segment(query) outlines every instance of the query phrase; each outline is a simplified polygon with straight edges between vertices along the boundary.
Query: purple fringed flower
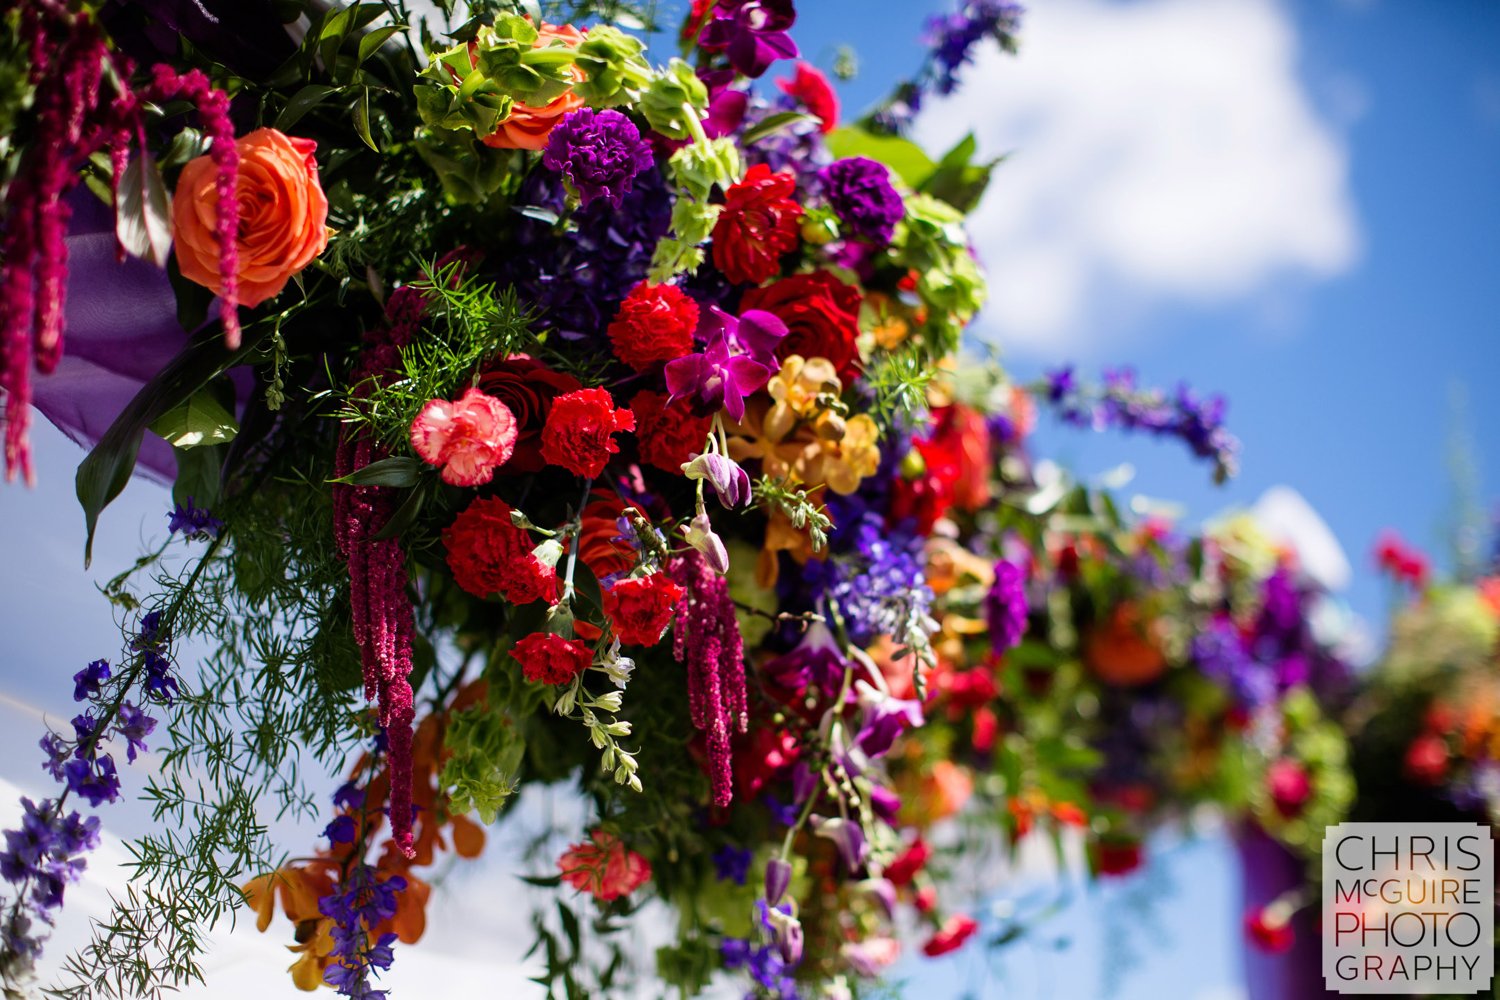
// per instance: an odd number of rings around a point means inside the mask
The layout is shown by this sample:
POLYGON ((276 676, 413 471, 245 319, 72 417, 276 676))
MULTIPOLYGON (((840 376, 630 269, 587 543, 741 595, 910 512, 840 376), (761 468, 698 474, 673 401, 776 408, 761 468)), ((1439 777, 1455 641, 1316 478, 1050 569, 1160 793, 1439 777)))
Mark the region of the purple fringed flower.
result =
POLYGON ((105 660, 101 659, 92 662, 83 669, 72 676, 75 684, 74 697, 75 702, 81 702, 99 693, 103 682, 111 676, 110 664, 105 660))
POLYGON ((814 593, 835 606, 849 639, 857 645, 867 645, 881 635, 898 634, 910 620, 927 616, 934 597, 927 584, 921 539, 899 530, 887 530, 880 515, 868 512, 852 528, 853 548, 816 564, 810 562, 803 572, 814 593))
POLYGON ((5 831, 5 850, 0 853, 0 876, 16 887, 17 897, 7 908, 4 925, 0 927, 0 953, 8 959, 8 972, 17 971, 10 962, 28 967, 40 953, 45 934, 43 928, 50 927, 63 901, 65 885, 77 881, 87 864, 83 856, 98 846, 100 822, 97 817, 82 818, 76 811, 64 815, 58 800, 45 800, 39 805, 23 796, 23 818, 19 829, 5 831))
POLYGON ((148 749, 144 741, 155 729, 157 720, 141 709, 127 701, 121 703, 117 718, 115 730, 116 735, 127 740, 127 761, 133 763, 139 753, 148 749))
POLYGON ((1019 645, 1027 629, 1028 605, 1025 590, 1025 574, 1022 568, 1006 560, 999 560, 995 565, 995 579, 985 597, 984 607, 992 649, 998 654, 1019 645))
POLYGON ((546 167, 565 176, 579 194, 583 207, 602 197, 618 210, 625 195, 632 190, 634 177, 654 164, 650 143, 643 140, 636 125, 624 114, 613 110, 594 111, 586 106, 566 114, 551 131, 541 160, 546 167))
POLYGON ((795 22, 796 16, 793 0, 718 0, 712 12, 712 18, 704 27, 699 39, 700 46, 711 51, 725 50, 731 65, 739 72, 748 77, 760 77, 775 60, 799 57, 800 51, 788 32, 795 22))
POLYGON ((387 991, 373 989, 370 977, 388 969, 394 958, 392 947, 396 935, 388 933, 372 940, 372 929, 395 915, 398 894, 406 888, 406 879, 395 875, 384 877, 372 866, 361 864, 354 867, 343 881, 329 894, 319 900, 319 911, 334 922, 330 935, 335 943, 329 957, 334 961, 325 969, 324 982, 335 987, 338 994, 362 1000, 384 1000, 387 991))
POLYGON ((1191 648, 1192 657, 1201 672, 1227 690, 1240 705, 1253 709, 1268 703, 1276 694, 1276 677, 1273 669, 1252 656, 1232 622, 1221 618, 1193 637, 1191 648))
POLYGON ((1224 426, 1225 401, 1218 395, 1202 401, 1184 384, 1170 396, 1158 389, 1139 389, 1132 369, 1105 371, 1100 389, 1088 390, 1078 384, 1071 365, 1047 374, 1043 395, 1065 422, 1076 426, 1100 430, 1115 428, 1127 431, 1143 430, 1158 437, 1176 437, 1187 445, 1195 456, 1213 461, 1216 481, 1221 482, 1233 476, 1237 470, 1239 442, 1224 426))
POLYGON ((726 844, 714 852, 711 859, 715 868, 716 878, 720 881, 732 881, 737 885, 744 885, 747 879, 750 866, 753 859, 753 851, 730 844, 726 844))
POLYGON ((1014 48, 1013 35, 1018 29, 1023 10, 1019 4, 1005 0, 966 0, 957 11, 951 14, 935 16, 928 20, 928 37, 936 88, 940 94, 951 94, 957 87, 957 71, 971 60, 973 47, 986 37, 994 36, 1008 49, 1014 48))
POLYGON ((196 507, 192 497, 188 497, 186 505, 175 504, 173 510, 168 513, 170 534, 182 533, 185 538, 195 541, 205 541, 218 536, 223 528, 223 521, 213 516, 209 509, 196 507))
POLYGON ((844 227, 845 235, 882 246, 888 244, 905 212, 904 200, 891 184, 889 169, 883 164, 865 157, 853 157, 836 161, 820 171, 819 176, 824 196, 844 227))

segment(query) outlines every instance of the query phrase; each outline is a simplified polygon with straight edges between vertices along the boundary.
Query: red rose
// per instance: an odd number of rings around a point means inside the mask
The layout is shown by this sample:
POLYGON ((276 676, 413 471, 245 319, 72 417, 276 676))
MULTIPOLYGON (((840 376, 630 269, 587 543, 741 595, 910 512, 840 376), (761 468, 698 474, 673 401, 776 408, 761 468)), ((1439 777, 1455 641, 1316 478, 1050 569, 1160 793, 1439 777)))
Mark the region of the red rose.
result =
POLYGON ((744 179, 728 188, 723 209, 712 233, 712 255, 714 266, 735 284, 760 284, 778 271, 780 257, 797 246, 802 207, 790 197, 795 187, 795 178, 789 173, 773 172, 764 164, 757 164, 748 170, 744 179))
POLYGON ((651 646, 658 643, 686 591, 664 573, 656 572, 644 577, 629 578, 618 581, 602 594, 603 610, 612 622, 615 635, 625 644, 651 646))
POLYGON ((607 332, 617 357, 638 372, 645 371, 656 363, 670 361, 693 352, 693 333, 699 322, 699 305, 674 285, 658 285, 642 282, 634 287, 623 301, 607 332))
POLYGON ((542 456, 548 463, 562 467, 579 476, 593 479, 602 473, 611 455, 619 452, 619 446, 612 435, 618 432, 634 430, 635 416, 627 409, 617 409, 608 391, 600 388, 578 390, 558 397, 553 403, 542 432, 542 456))
POLYGON ((682 401, 669 405, 667 394, 643 389, 632 399, 630 407, 636 418, 640 459, 644 462, 668 472, 681 474, 681 466, 702 451, 712 422, 712 415, 697 415, 682 401))
POLYGON ((589 667, 593 660, 592 652, 583 643, 566 639, 553 633, 531 633, 515 643, 511 650, 511 656, 521 663, 525 677, 529 680, 552 685, 566 684, 589 667))
POLYGON ((1290 949, 1294 942, 1294 933, 1288 920, 1272 920, 1264 909, 1256 909, 1247 913, 1245 923, 1246 934, 1261 951, 1274 954, 1284 953, 1290 949))
POLYGON ((597 498, 586 505, 582 514, 579 541, 579 556, 598 580, 616 574, 628 572, 636 565, 636 553, 629 543, 622 539, 619 523, 624 507, 623 500, 611 493, 601 496, 601 491, 595 492, 597 498))
POLYGON ((840 109, 838 97, 826 77, 812 65, 798 61, 794 78, 777 78, 776 83, 781 91, 802 104, 807 111, 821 121, 819 130, 823 133, 831 132, 837 125, 840 109))
POLYGON ((498 498, 484 497, 473 501, 443 533, 448 563, 456 581, 465 591, 482 598, 498 593, 515 604, 528 604, 542 597, 552 602, 557 596, 556 570, 541 563, 532 553, 534 545, 529 535, 512 523, 510 506, 498 498))
POLYGON ((923 953, 928 957, 938 957, 952 952, 962 947, 978 928, 978 923, 972 918, 966 915, 956 915, 948 918, 941 927, 923 946, 923 953))
POLYGON ((497 398, 509 408, 516 419, 518 434, 513 453, 506 467, 508 471, 523 473, 540 471, 545 464, 541 454, 541 433, 553 402, 558 396, 579 390, 582 386, 573 376, 551 370, 532 358, 520 354, 491 364, 480 376, 479 387, 486 393, 497 398))
POLYGON ((820 271, 784 278, 766 287, 747 290, 741 301, 741 312, 757 308, 774 314, 786 324, 789 333, 776 348, 776 356, 782 359, 794 353, 806 358, 821 357, 831 362, 846 383, 856 374, 859 358, 856 344, 861 297, 857 289, 842 282, 827 272, 820 271))

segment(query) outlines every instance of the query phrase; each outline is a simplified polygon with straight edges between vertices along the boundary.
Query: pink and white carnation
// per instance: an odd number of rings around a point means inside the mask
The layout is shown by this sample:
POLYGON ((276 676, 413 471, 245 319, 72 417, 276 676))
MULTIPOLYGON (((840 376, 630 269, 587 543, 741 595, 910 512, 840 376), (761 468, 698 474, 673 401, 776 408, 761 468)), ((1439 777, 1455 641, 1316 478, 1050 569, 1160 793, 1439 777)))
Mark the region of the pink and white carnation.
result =
POLYGON ((490 482, 496 469, 506 463, 513 455, 519 431, 515 415, 505 403, 475 388, 469 388, 457 401, 431 400, 426 404, 413 422, 410 433, 411 446, 425 462, 442 468, 441 477, 447 484, 463 487, 476 487, 490 482))

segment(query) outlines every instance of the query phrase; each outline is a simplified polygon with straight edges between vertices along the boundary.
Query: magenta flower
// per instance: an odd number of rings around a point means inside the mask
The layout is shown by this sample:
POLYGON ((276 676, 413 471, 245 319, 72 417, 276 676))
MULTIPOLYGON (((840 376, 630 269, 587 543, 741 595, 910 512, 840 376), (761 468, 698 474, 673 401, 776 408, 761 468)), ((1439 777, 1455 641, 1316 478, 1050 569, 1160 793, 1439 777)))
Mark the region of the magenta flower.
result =
POLYGON ((752 78, 761 76, 771 63, 779 59, 795 58, 801 53, 788 33, 796 18, 793 0, 719 0, 713 11, 714 17, 704 28, 699 40, 700 46, 711 51, 726 50, 730 62, 738 72, 752 78))
POLYGON ((723 408, 736 422, 744 418, 746 397, 761 389, 769 379, 771 371, 767 366, 747 355, 730 353, 726 320, 733 320, 718 309, 710 307, 706 314, 717 313, 720 326, 717 336, 712 336, 704 352, 669 361, 663 370, 670 395, 669 402, 691 397, 711 412, 723 408))

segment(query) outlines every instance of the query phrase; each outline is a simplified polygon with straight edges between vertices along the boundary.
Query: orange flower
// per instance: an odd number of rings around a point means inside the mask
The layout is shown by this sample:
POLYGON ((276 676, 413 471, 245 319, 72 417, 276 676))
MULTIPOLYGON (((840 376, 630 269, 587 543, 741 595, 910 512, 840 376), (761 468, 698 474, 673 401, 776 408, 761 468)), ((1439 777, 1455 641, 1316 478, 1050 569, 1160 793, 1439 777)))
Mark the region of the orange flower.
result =
MULTIPOLYGON (((237 194, 240 216, 237 251, 238 304, 251 308, 279 294, 291 277, 302 270, 326 248, 328 203, 319 182, 312 140, 289 137, 274 129, 264 127, 240 138, 236 143, 239 159, 237 194)), ((174 194, 173 235, 178 266, 184 277, 218 293, 222 291, 219 269, 220 251, 216 233, 217 167, 207 154, 190 161, 183 169, 174 194)))
MULTIPOLYGON (((563 116, 583 105, 584 100, 571 89, 543 106, 535 107, 519 102, 515 103, 508 118, 498 126, 496 131, 481 140, 492 148, 538 150, 544 149, 551 130, 563 116)), ((558 43, 574 49, 585 39, 583 33, 572 25, 558 26, 543 22, 539 28, 539 37, 534 47, 539 48, 558 43)), ((572 75, 579 81, 585 79, 582 71, 576 66, 572 68, 572 75)))
POLYGON ((256 927, 263 933, 270 924, 275 908, 275 899, 279 896, 284 913, 294 923, 320 917, 319 899, 332 890, 332 879, 324 872, 302 867, 286 866, 276 871, 256 878, 241 888, 247 905, 257 913, 256 927))
POLYGON ((1132 687, 1149 683, 1159 678, 1166 669, 1166 661, 1160 647, 1161 623, 1154 619, 1144 619, 1135 602, 1125 601, 1114 607, 1107 620, 1092 628, 1083 646, 1084 660, 1097 678, 1107 684, 1122 687, 1132 687))

